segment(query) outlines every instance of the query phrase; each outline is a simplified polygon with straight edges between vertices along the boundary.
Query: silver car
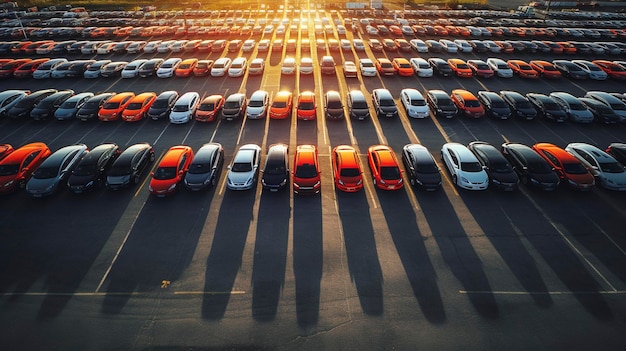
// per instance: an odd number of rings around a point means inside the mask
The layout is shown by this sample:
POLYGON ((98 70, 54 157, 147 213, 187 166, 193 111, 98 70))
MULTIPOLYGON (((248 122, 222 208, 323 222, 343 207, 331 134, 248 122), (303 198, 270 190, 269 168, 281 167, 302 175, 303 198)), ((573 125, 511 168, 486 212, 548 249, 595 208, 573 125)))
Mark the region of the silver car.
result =
POLYGON ((77 144, 64 147, 58 150, 48 157, 35 171, 26 185, 26 191, 28 195, 35 197, 42 197, 50 195, 57 191, 59 187, 65 182, 79 162, 89 151, 87 146, 83 144, 77 144))
POLYGON ((610 155, 604 151, 592 145, 584 143, 569 143, 565 149, 568 152, 573 155, 586 166, 602 187, 609 190, 622 191, 626 191, 626 171, 623 165, 610 155))
POLYGON ((549 96, 553 98, 566 112, 569 119, 576 122, 585 123, 589 123, 593 122, 594 118, 593 113, 581 102, 577 98, 570 94, 565 92, 552 92, 549 96))
POLYGON ((233 160, 232 164, 228 167, 227 184, 228 189, 235 190, 245 190, 252 189, 255 185, 258 177, 261 149, 258 145, 252 144, 247 144, 240 147, 233 160))
POLYGON ((84 92, 75 95, 64 101, 54 113, 55 119, 59 120, 63 120, 74 119, 78 111, 88 100, 94 96, 94 93, 88 92, 84 92))

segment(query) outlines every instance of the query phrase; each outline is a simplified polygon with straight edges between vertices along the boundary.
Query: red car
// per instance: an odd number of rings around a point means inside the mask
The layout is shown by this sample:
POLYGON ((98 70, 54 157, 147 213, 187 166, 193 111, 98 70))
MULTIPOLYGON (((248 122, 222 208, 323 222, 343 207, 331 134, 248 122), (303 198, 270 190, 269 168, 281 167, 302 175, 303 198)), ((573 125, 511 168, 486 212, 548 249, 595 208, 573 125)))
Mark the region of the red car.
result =
POLYGON ((23 187, 30 178, 32 174, 39 166, 52 152, 45 143, 32 143, 23 146, 15 150, 5 157, 0 162, 0 193, 8 193, 13 191, 19 187, 23 187))
POLYGON ((562 180, 563 180, 572 188, 585 191, 590 190, 594 187, 595 183, 594 177, 577 158, 563 149, 555 145, 548 143, 537 143, 531 147, 535 151, 551 165, 562 180))
POLYGON ((456 58, 452 58, 447 60, 448 63, 450 67, 454 72, 456 76, 460 77, 469 78, 473 77, 473 72, 472 70, 464 60, 456 58))
POLYGON ((31 77, 33 72, 42 64, 50 60, 49 58, 42 58, 38 59, 35 59, 21 65, 13 72, 13 76, 17 78, 24 78, 31 77))
POLYGON ((293 192, 299 194, 316 194, 320 192, 321 188, 321 174, 319 164, 318 151, 315 145, 299 145, 296 149, 293 166, 293 192))
POLYGON ((622 80, 626 80, 626 69, 622 66, 613 62, 606 60, 593 60, 592 63, 596 64, 601 69, 606 72, 609 77, 615 79, 622 80))
POLYGON ((24 64, 29 62, 33 60, 29 58, 23 58, 21 59, 17 59, 1 64, 0 65, 0 77, 5 77, 3 78, 11 77, 14 75, 14 71, 19 67, 24 64))
POLYGON ((539 73, 535 70, 529 64, 522 60, 508 60, 507 65, 512 69, 514 73, 523 78, 535 79, 539 78, 539 73))
POLYGON ((467 63, 468 67, 472 70, 474 75, 478 77, 489 78, 494 76, 494 72, 492 68, 485 62, 482 60, 475 59, 477 60, 468 60, 467 63))
POLYGON ((303 120, 312 120, 316 119, 316 112, 317 108, 315 96, 314 92, 308 91, 304 91, 306 92, 301 92, 299 96, 298 101, 296 108, 296 115, 298 119, 303 120))
POLYGON ((392 63, 389 59, 385 58, 377 58, 375 64, 375 66, 378 72, 381 76, 388 75, 395 75, 396 71, 392 63))
POLYGON ((194 156, 192 148, 188 146, 181 146, 172 146, 163 157, 158 165, 156 170, 152 173, 152 178, 149 185, 149 192, 154 195, 161 197, 174 193, 177 189, 180 182, 184 179, 194 156))
POLYGON ((207 59, 205 60, 198 60, 194 68, 193 69, 193 75, 197 77, 209 75, 214 62, 215 61, 207 59))
POLYGON ((403 183, 402 172, 394 152, 391 147, 384 145, 375 145, 368 148, 368 163, 374 180, 374 184, 379 188, 385 190, 397 190, 403 188, 403 183))
POLYGON ((128 122, 140 121, 144 118, 147 112, 150 108, 156 99, 157 95, 153 92, 144 92, 132 98, 126 107, 122 112, 122 120, 128 122))
POLYGON ((363 188, 362 172, 356 149, 351 146, 345 145, 341 145, 334 148, 332 152, 332 159, 333 175, 336 188, 345 192, 356 192, 363 188))
POLYGON ((210 122, 214 121, 216 117, 221 111, 225 101, 224 96, 220 95, 211 95, 202 100, 195 113, 195 120, 201 122, 210 122))
POLYGON ((456 106, 460 112, 462 112, 465 116, 473 118, 480 118, 485 115, 485 111, 483 107, 476 96, 472 93, 466 90, 462 89, 454 89, 450 97, 452 101, 456 106))
POLYGON ((561 72, 551 63, 547 61, 537 60, 529 61, 529 65, 535 70, 543 77, 550 78, 561 78, 561 72))
POLYGON ((116 94, 112 97, 102 106, 98 112, 98 119, 101 121, 111 121, 119 119, 120 116, 127 106, 136 95, 132 92, 124 92, 116 94))

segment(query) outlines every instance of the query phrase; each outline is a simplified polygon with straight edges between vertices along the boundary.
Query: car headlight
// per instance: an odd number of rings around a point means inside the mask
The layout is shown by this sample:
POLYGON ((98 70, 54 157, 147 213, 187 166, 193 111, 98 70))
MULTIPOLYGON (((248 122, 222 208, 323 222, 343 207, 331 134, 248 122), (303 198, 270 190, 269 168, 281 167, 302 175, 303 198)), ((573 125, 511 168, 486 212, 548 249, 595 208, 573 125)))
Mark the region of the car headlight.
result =
POLYGON ((3 185, 3 187, 8 187, 12 185, 15 181, 16 180, 12 180, 8 182, 3 185))
POLYGON ((356 183, 357 186, 362 184, 363 180, 362 179, 358 179, 360 180, 356 183))
POLYGON ((252 183, 253 179, 253 177, 251 177, 247 179, 245 183, 247 185, 252 183))
POLYGON ((570 185, 574 186, 578 186, 579 185, 575 182, 569 179, 567 180, 570 185))
POLYGON ((91 187, 94 183, 93 179, 92 181, 88 182, 85 186, 86 187, 91 187))
POLYGON ((345 183, 340 179, 338 179, 338 183, 341 185, 345 185, 345 183))
POLYGON ((155 190, 153 188, 150 184, 149 186, 149 191, 152 192, 155 190))
POLYGON ((423 182, 418 179, 414 179, 415 183, 419 185, 423 185, 423 182))
POLYGON ((177 184, 175 183, 171 185, 168 189, 168 191, 172 191, 176 188, 177 184))
POLYGON ((315 187, 313 188, 317 187, 321 185, 321 181, 317 181, 314 185, 313 187, 315 187))
POLYGON ((463 177, 459 178, 461 179, 461 182, 466 183, 470 183, 467 178, 463 177))
POLYGON ((541 183, 537 180, 533 178, 531 178, 530 177, 531 183, 536 184, 538 184, 541 183))

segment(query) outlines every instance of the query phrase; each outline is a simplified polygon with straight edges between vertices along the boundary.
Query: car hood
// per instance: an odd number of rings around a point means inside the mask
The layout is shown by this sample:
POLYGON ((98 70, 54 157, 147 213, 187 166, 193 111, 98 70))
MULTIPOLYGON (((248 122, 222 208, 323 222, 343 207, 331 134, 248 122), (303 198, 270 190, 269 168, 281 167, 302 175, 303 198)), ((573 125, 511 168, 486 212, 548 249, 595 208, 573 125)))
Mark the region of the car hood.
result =
POLYGON ((278 175, 264 173, 263 177, 262 179, 265 185, 272 186, 277 186, 281 184, 285 181, 287 180, 288 176, 287 174, 276 174, 278 175))
POLYGON ((95 174, 93 175, 81 176, 75 175, 71 175, 69 179, 68 180, 68 184, 72 185, 73 186, 83 186, 96 179, 97 175, 95 174))
POLYGON ((130 175, 123 175, 121 176, 108 176, 107 179, 107 183, 113 185, 121 185, 126 184, 130 182, 130 175))
POLYGON ((440 173, 416 173, 416 178, 424 185, 436 185, 440 184, 442 180, 441 175, 440 173))
POLYGON ((467 179, 469 182, 474 183, 484 183, 488 181, 488 176, 486 172, 484 171, 474 172, 460 171, 459 173, 459 177, 463 177, 467 179))
POLYGON ((179 179, 180 178, 176 177, 174 178, 161 180, 152 178, 150 182, 150 187, 155 191, 162 191, 166 190, 171 186, 177 183, 179 179))
POLYGON ((228 174, 228 179, 231 183, 236 184, 241 184, 245 183, 254 176, 254 172, 253 171, 247 172, 234 172, 230 171, 228 174))
POLYGON ((533 173, 532 176, 540 182, 543 183, 555 183, 559 182, 559 178, 557 174, 553 172, 549 172, 551 173, 533 173))
POLYGON ((59 182, 60 178, 55 176, 54 178, 50 178, 42 179, 32 178, 27 182, 26 189, 28 192, 37 193, 42 193, 47 192, 47 188, 55 185, 59 182))
POLYGON ((512 171, 506 173, 490 172, 490 174, 491 178, 503 183, 517 183, 519 179, 516 173, 512 171))
POLYGON ((185 177, 185 182, 188 184, 202 184, 207 180, 208 180, 211 174, 210 172, 206 172, 208 173, 203 173, 195 174, 187 173, 185 177))

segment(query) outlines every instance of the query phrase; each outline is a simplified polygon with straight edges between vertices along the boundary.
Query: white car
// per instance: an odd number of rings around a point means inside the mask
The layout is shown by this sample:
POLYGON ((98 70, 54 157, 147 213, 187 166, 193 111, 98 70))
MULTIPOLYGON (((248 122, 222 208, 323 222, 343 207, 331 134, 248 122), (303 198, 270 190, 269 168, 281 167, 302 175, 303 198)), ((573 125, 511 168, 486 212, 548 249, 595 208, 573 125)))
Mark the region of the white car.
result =
POLYGON ((159 53, 167 53, 171 51, 171 49, 175 42, 175 40, 166 40, 168 41, 164 41, 159 44, 156 50, 159 53))
POLYGON ((261 152, 261 148, 255 144, 245 144, 239 148, 233 159, 232 164, 228 166, 227 181, 227 188, 233 190, 245 190, 252 189, 256 183, 258 177, 261 152))
POLYGON ((425 99, 421 93, 417 89, 405 88, 407 89, 402 89, 400 95, 402 103, 406 111, 408 116, 414 118, 425 118, 430 116, 430 110, 428 105, 425 99))
POLYGON ((411 58, 409 61, 414 71, 417 75, 419 77, 432 77, 433 75, 433 69, 430 65, 425 59, 421 58, 411 58))
POLYGON ((156 76, 160 78, 168 78, 173 76, 175 71, 178 66, 182 61, 182 59, 180 58, 174 57, 176 58, 170 58, 163 62, 156 72, 156 76))
POLYGON ((483 44, 488 48, 490 52, 495 53, 500 53, 501 51, 501 47, 491 40, 482 40, 483 44))
POLYGON ((302 57, 300 63, 300 71, 299 69, 300 74, 313 74, 314 70, 313 60, 309 57, 302 57))
POLYGON ((440 39, 439 42, 442 46, 444 51, 448 53, 456 53, 458 52, 458 48, 456 44, 452 41, 447 39, 440 39))
POLYGON ((246 109, 246 117, 250 119, 261 119, 266 117, 268 109, 269 99, 269 95, 266 91, 260 90, 256 90, 251 96, 248 102, 246 109))
POLYGON ((572 60, 571 62, 575 64, 588 74, 589 78, 595 80, 605 80, 608 78, 608 74, 602 70, 599 66, 587 60, 572 60))
POLYGON ((409 43, 413 49, 417 52, 421 53, 425 53, 429 52, 428 47, 424 41, 420 39, 411 39, 409 42, 409 43))
POLYGON ((366 26, 366 31, 368 35, 373 36, 379 35, 379 32, 377 28, 373 26, 369 25, 366 26))
POLYGON ((200 102, 200 97, 199 93, 195 92, 187 92, 178 98, 175 103, 169 115, 170 123, 179 124, 186 123, 190 121, 194 115, 198 106, 200 102))
POLYGON ((146 46, 144 46, 143 51, 145 53, 154 53, 156 52, 158 47, 162 42, 161 40, 154 40, 156 41, 151 41, 146 44, 146 46))
POLYGON ((271 25, 266 25, 263 31, 265 35, 266 34, 272 34, 274 31, 274 26, 270 24, 271 25))
POLYGON ((253 39, 249 39, 245 40, 242 46, 242 52, 248 52, 252 51, 255 47, 256 45, 256 41, 253 39))
POLYGON ((486 62, 489 66, 495 73, 498 77, 505 78, 512 78, 513 76, 513 72, 511 68, 510 68, 504 60, 497 58, 488 58, 486 62))
POLYGON ((596 179, 601 186, 609 190, 622 191, 626 191, 626 170, 623 165, 610 155, 604 151, 592 145, 584 143, 569 143, 565 149, 566 151, 575 156, 578 160, 582 162, 585 166, 596 179))
POLYGON ((376 76, 377 72, 376 68, 374 64, 371 59, 365 59, 365 58, 359 60, 359 66, 361 73, 362 76, 376 76))
POLYGON ((134 78, 138 76, 138 73, 140 68, 144 63, 148 61, 147 59, 137 59, 132 61, 127 65, 124 68, 121 72, 121 78, 134 78))
POLYGON ((259 52, 266 52, 269 50, 270 44, 270 40, 268 39, 263 39, 259 41, 257 48, 259 52))
POLYGON ((228 76, 231 77, 240 77, 244 75, 246 71, 247 67, 247 59, 244 57, 236 57, 232 62, 229 68, 228 69, 228 76))
POLYGON ((471 46, 467 40, 463 39, 455 39, 454 42, 457 46, 461 52, 465 53, 469 53, 473 51, 473 47, 471 46))
POLYGON ((223 76, 227 73, 232 61, 231 60, 230 58, 225 57, 221 57, 215 61, 211 69, 211 76, 223 76))
POLYGON ((295 58, 291 57, 286 57, 283 61, 282 65, 281 66, 281 74, 290 75, 295 74, 297 70, 297 68, 295 58))
POLYGON ((469 190, 486 190, 489 184, 489 179, 486 172, 474 154, 465 146, 459 143, 447 143, 442 146, 441 156, 452 177, 452 182, 461 188, 469 190))
POLYGON ((249 66, 248 71, 250 75, 258 75, 263 74, 265 65, 265 63, 264 59, 260 58, 255 58, 250 62, 249 66))
POLYGON ((361 39, 355 38, 357 39, 353 39, 352 44, 355 50, 360 51, 364 51, 365 49, 365 45, 362 39, 361 39))

